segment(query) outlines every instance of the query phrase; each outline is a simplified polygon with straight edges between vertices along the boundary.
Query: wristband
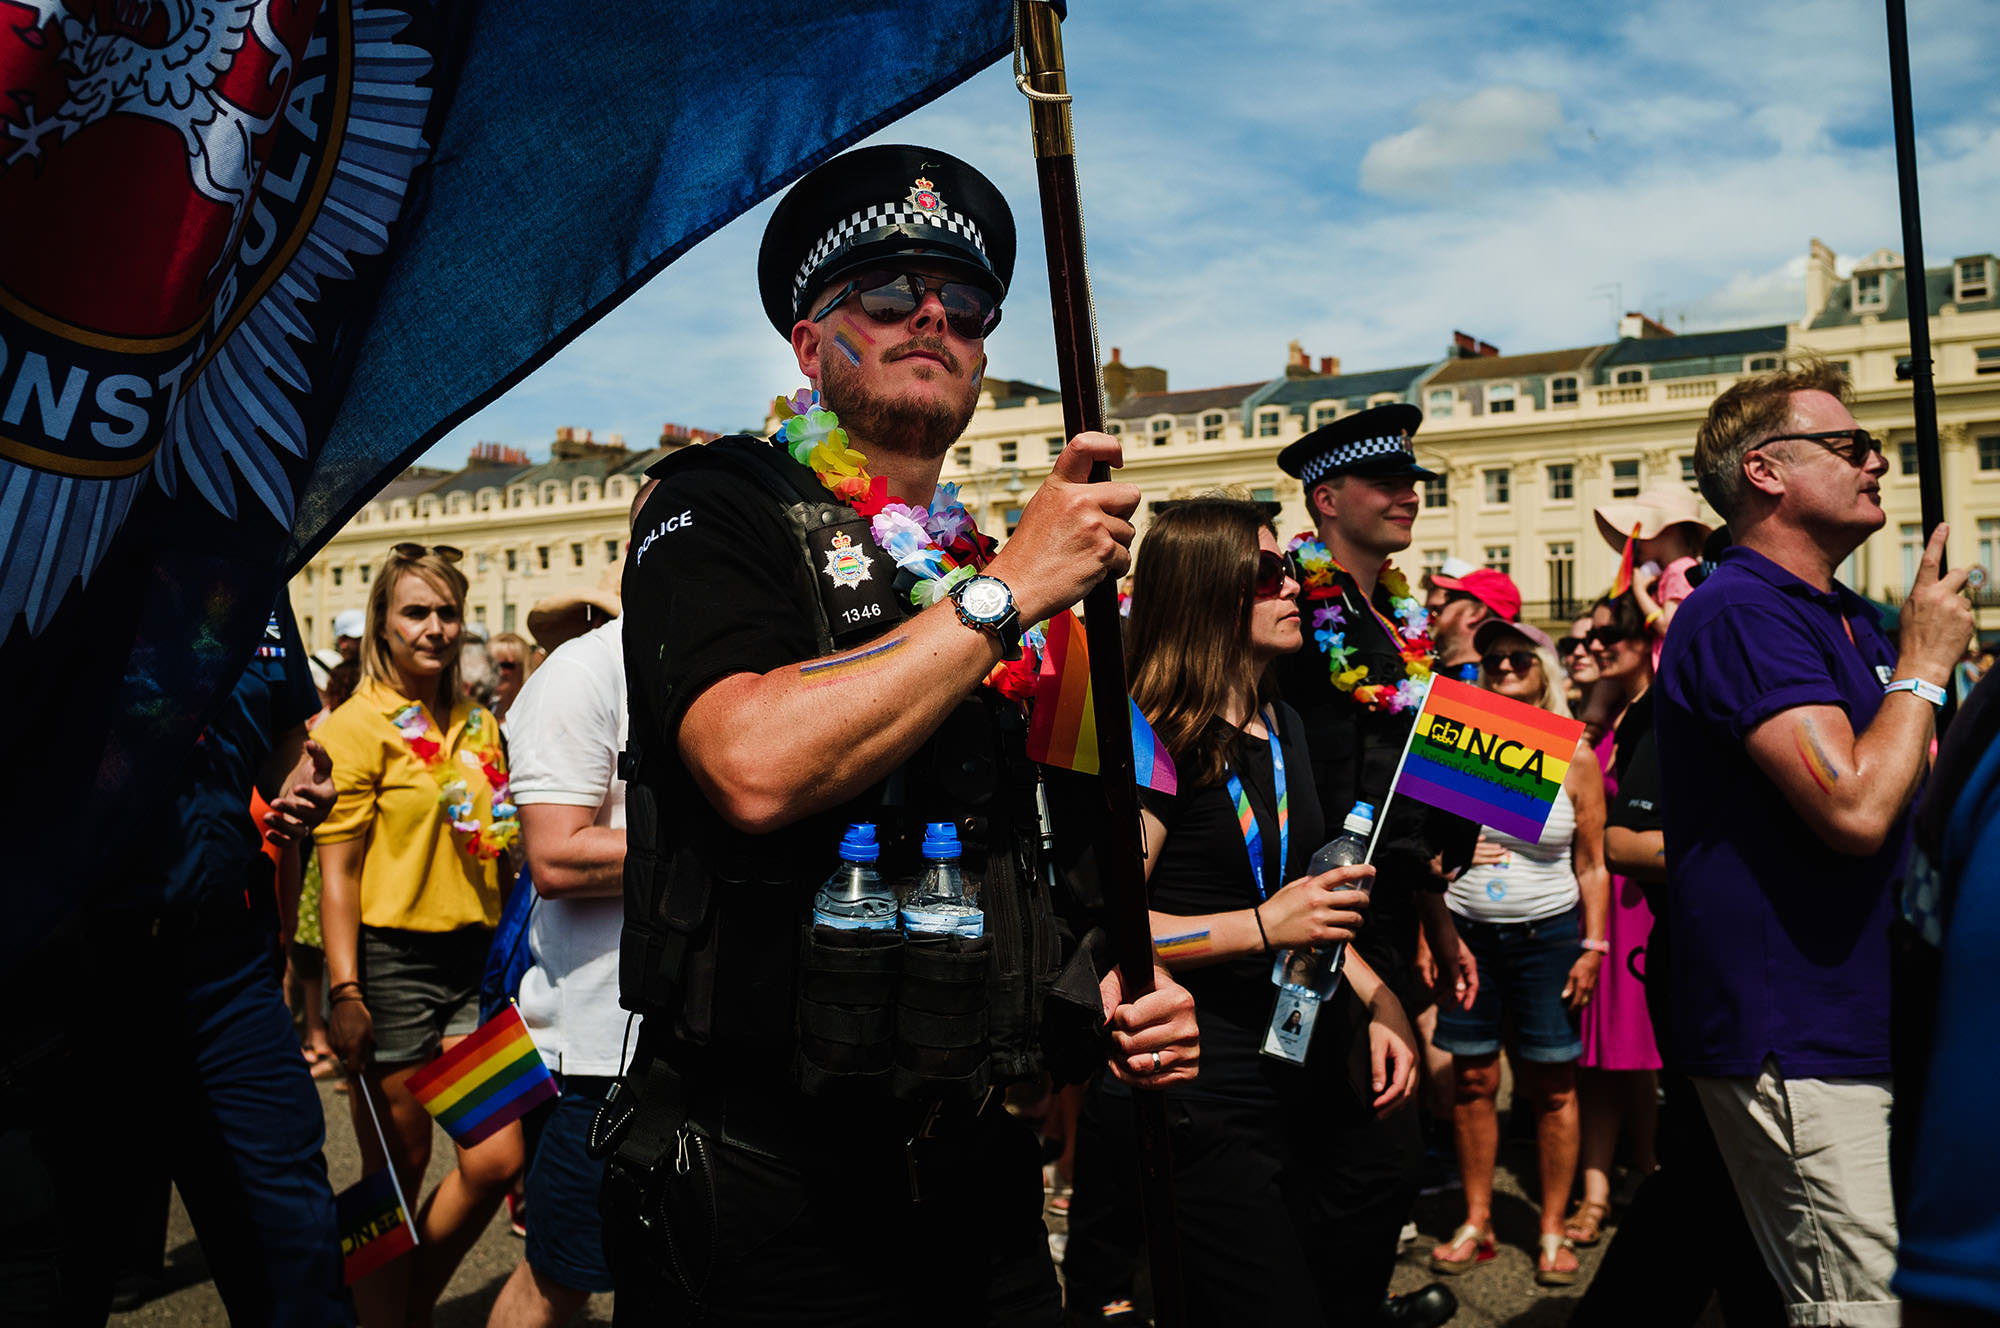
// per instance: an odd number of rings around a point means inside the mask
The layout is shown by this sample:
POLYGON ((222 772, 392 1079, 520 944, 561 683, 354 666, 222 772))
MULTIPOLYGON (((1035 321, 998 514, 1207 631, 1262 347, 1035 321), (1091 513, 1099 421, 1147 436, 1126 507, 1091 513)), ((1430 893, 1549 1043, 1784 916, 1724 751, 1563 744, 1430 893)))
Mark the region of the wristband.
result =
POLYGON ((345 989, 352 988, 359 992, 362 988, 362 984, 358 981, 347 981, 330 985, 328 991, 329 997, 336 995, 345 989))
POLYGON ((1663 616, 1663 609, 1656 608, 1645 615, 1643 622, 1645 626, 1649 628, 1656 624, 1663 616))
POLYGON ((1584 939, 1580 943, 1585 950, 1593 951, 1605 955, 1609 954, 1611 948, 1607 940, 1584 939))
POLYGON ((1884 689, 1885 695, 1901 691, 1908 691, 1936 707, 1942 707, 1948 698, 1944 687, 1913 677, 1893 680, 1886 684, 1884 689))
POLYGON ((1253 917, 1257 924, 1262 944, 1262 953, 1269 953, 1271 948, 1264 925, 1261 920, 1260 906, 1252 908, 1253 917))

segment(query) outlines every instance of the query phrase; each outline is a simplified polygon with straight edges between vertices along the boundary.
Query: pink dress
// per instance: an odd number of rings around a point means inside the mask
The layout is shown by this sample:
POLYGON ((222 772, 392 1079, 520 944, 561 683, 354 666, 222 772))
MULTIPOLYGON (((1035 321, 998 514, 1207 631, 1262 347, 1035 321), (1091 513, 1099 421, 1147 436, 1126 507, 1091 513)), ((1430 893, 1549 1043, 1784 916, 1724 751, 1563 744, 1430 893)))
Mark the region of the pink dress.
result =
MULTIPOLYGON (((1606 939, 1610 945, 1592 1001, 1584 1007, 1581 1028, 1583 1048, 1580 1065, 1601 1070, 1658 1070, 1661 1065, 1646 1004, 1644 984, 1646 949, 1653 919, 1638 884, 1621 875, 1610 876, 1611 898, 1606 939)), ((1613 734, 1606 734, 1595 750, 1604 772, 1607 800, 1617 791, 1612 765, 1613 734)))

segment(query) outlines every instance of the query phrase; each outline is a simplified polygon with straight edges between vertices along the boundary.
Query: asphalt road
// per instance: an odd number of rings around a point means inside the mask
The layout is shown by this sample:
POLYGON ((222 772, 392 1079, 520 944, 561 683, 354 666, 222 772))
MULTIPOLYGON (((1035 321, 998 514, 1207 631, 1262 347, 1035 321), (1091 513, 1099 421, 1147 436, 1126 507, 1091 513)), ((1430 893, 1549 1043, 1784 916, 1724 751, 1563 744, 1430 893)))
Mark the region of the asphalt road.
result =
MULTIPOLYGON (((1584 1274, 1575 1288, 1543 1289, 1533 1283, 1536 1214, 1523 1192, 1522 1180, 1532 1180, 1534 1157, 1530 1142, 1504 1142, 1497 1181, 1495 1221, 1499 1258, 1449 1281, 1462 1304, 1453 1328, 1551 1328, 1566 1323, 1583 1286, 1600 1261, 1605 1245, 1578 1251, 1584 1274)), ((176 1196, 171 1213, 167 1244, 168 1290, 154 1300, 112 1320, 117 1325, 224 1325, 228 1323, 187 1216, 176 1196)), ((464 1262, 440 1303, 435 1320, 437 1328, 479 1328, 501 1287, 521 1258, 522 1242, 510 1234, 503 1209, 464 1262)), ((1393 1281, 1394 1291, 1412 1290, 1434 1279, 1427 1266, 1427 1255, 1463 1219, 1462 1204, 1455 1191, 1420 1199, 1415 1218, 1423 1236, 1404 1250, 1393 1281)), ((321 1098, 329 1118, 327 1158, 332 1182, 337 1190, 359 1179, 359 1158, 344 1096, 330 1083, 320 1084, 321 1098)), ((438 1132, 427 1189, 435 1185, 447 1169, 452 1152, 447 1137, 438 1132)), ((611 1296, 595 1296, 581 1324, 610 1324, 611 1296)), ((1061 1231, 1061 1220, 1053 1219, 1051 1229, 1061 1231)))

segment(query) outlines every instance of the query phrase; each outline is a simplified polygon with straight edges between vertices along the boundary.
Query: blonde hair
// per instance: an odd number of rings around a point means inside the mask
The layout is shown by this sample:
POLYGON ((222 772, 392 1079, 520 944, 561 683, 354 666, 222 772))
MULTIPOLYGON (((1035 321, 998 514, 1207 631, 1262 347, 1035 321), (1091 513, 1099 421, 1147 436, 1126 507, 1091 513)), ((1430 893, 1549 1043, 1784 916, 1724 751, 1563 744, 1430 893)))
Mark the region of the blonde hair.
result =
MULTIPOLYGON (((365 623, 360 645, 360 666, 362 678, 395 687, 400 680, 387 647, 386 636, 390 601, 395 588, 405 574, 418 576, 450 601, 462 616, 468 581, 453 562, 432 551, 415 557, 392 550, 386 555, 374 579, 365 610, 365 623)), ((456 650, 440 674, 437 697, 428 699, 434 710, 441 697, 447 714, 459 695, 459 664, 456 650)))
POLYGON ((522 669, 521 679, 523 683, 531 676, 538 664, 536 647, 520 634, 513 632, 504 632, 492 638, 488 645, 489 654, 502 645, 509 646, 518 652, 522 669))
POLYGON ((1849 405, 1850 387, 1845 371, 1812 351, 1789 354, 1785 368, 1738 381, 1714 400, 1697 434, 1694 459, 1698 488, 1727 523, 1739 516, 1750 489, 1743 473, 1743 460, 1761 441, 1785 428, 1795 393, 1818 390, 1849 405))
MULTIPOLYGON (((1567 676, 1553 650, 1536 644, 1524 636, 1515 633, 1533 652, 1539 665, 1542 677, 1542 694, 1536 703, 1540 708, 1566 719, 1574 718, 1564 690, 1563 681, 1567 676)), ((1482 662, 1481 669, 1481 685, 1486 686, 1488 677, 1482 662)))

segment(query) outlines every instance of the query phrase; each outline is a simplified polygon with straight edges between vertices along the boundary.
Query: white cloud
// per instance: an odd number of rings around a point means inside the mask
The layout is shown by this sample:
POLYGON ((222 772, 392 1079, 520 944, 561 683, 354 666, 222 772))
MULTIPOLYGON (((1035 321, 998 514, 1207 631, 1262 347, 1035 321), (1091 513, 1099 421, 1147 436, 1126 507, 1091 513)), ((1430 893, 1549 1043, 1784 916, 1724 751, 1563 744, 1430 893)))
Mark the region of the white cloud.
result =
POLYGON ((1450 191, 1464 172, 1489 170, 1518 161, 1542 159, 1550 155, 1549 137, 1566 127, 1559 98, 1553 93, 1509 85, 1495 85, 1457 101, 1442 98, 1425 101, 1415 108, 1416 126, 1373 143, 1362 160, 1359 179, 1363 190, 1390 197, 1437 197, 1450 191))

